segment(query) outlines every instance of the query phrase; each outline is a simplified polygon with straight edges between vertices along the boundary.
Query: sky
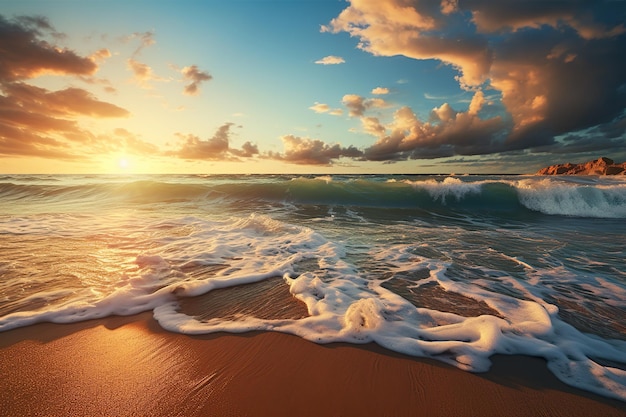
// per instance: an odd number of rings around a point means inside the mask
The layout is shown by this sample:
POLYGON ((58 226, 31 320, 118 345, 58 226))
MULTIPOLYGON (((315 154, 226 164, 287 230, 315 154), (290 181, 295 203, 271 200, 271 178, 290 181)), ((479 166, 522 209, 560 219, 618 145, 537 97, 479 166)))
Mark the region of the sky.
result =
POLYGON ((605 156, 622 163, 626 158, 626 0, 525 1, 521 0, 159 0, 0 0, 0 173, 200 173, 204 174, 259 173, 402 173, 531 173, 549 164, 585 161, 605 156))

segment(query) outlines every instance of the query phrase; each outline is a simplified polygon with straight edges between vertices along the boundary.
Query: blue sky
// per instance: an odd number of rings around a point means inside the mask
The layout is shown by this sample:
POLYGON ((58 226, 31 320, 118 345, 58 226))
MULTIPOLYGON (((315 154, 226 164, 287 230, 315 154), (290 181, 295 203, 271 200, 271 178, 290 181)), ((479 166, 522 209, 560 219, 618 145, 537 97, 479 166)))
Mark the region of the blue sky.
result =
POLYGON ((355 172, 442 173, 532 172, 546 164, 569 161, 578 162, 603 156, 626 160, 626 69, 617 54, 626 47, 625 2, 530 2, 507 0, 495 5, 487 1, 421 0, 341 0, 129 1, 21 1, 3 2, 0 41, 12 52, 0 62, 0 92, 8 107, 0 112, 0 172, 149 172, 244 173, 287 172, 338 173, 355 172), (30 39, 29 48, 19 43, 24 37, 30 39))

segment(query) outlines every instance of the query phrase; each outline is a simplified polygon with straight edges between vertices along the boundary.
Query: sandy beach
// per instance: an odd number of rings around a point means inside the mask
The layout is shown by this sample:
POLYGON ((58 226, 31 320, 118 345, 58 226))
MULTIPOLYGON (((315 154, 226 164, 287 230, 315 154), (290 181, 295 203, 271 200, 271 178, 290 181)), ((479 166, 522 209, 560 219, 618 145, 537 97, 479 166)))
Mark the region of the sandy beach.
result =
POLYGON ((162 330, 149 314, 129 317, 114 317, 74 324, 41 324, 2 333, 0 342, 0 412, 2 416, 48 415, 185 416, 428 416, 626 416, 626 404, 570 388, 556 379, 546 368, 543 360, 526 357, 496 357, 491 371, 485 374, 472 374, 435 361, 402 356, 372 345, 365 346, 341 344, 317 345, 293 336, 278 333, 216 334, 200 337, 173 334, 162 330))

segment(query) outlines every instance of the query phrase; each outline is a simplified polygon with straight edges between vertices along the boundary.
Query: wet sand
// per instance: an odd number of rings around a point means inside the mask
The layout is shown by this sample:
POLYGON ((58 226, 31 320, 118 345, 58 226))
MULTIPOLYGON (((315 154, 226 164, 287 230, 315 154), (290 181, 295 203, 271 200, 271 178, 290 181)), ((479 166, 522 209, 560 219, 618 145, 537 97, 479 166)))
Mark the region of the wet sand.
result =
POLYGON ((0 416, 46 415, 101 416, 414 416, 626 416, 626 403, 597 396, 569 387, 557 380, 547 369, 543 360, 529 357, 496 357, 491 371, 484 374, 472 374, 435 361, 418 359, 393 353, 373 345, 360 346, 343 344, 317 345, 293 336, 275 333, 217 334, 199 337, 169 333, 161 329, 148 313, 131 317, 115 317, 68 325, 42 324, 0 333, 0 416))

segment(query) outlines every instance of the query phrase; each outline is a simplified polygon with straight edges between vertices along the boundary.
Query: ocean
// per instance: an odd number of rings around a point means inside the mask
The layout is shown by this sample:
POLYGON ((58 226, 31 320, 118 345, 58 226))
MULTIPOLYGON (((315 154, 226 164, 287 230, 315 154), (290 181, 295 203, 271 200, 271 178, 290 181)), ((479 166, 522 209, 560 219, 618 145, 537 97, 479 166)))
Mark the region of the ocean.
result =
POLYGON ((0 175, 0 332, 41 322, 68 323, 117 315, 131 315, 148 311, 168 331, 186 334, 261 330, 289 333, 317 343, 375 343, 398 353, 437 359, 472 372, 488 371, 492 354, 521 354, 545 358, 548 368, 564 383, 608 397, 626 401, 626 177, 603 177, 369 175, 300 176, 291 175, 0 175))

